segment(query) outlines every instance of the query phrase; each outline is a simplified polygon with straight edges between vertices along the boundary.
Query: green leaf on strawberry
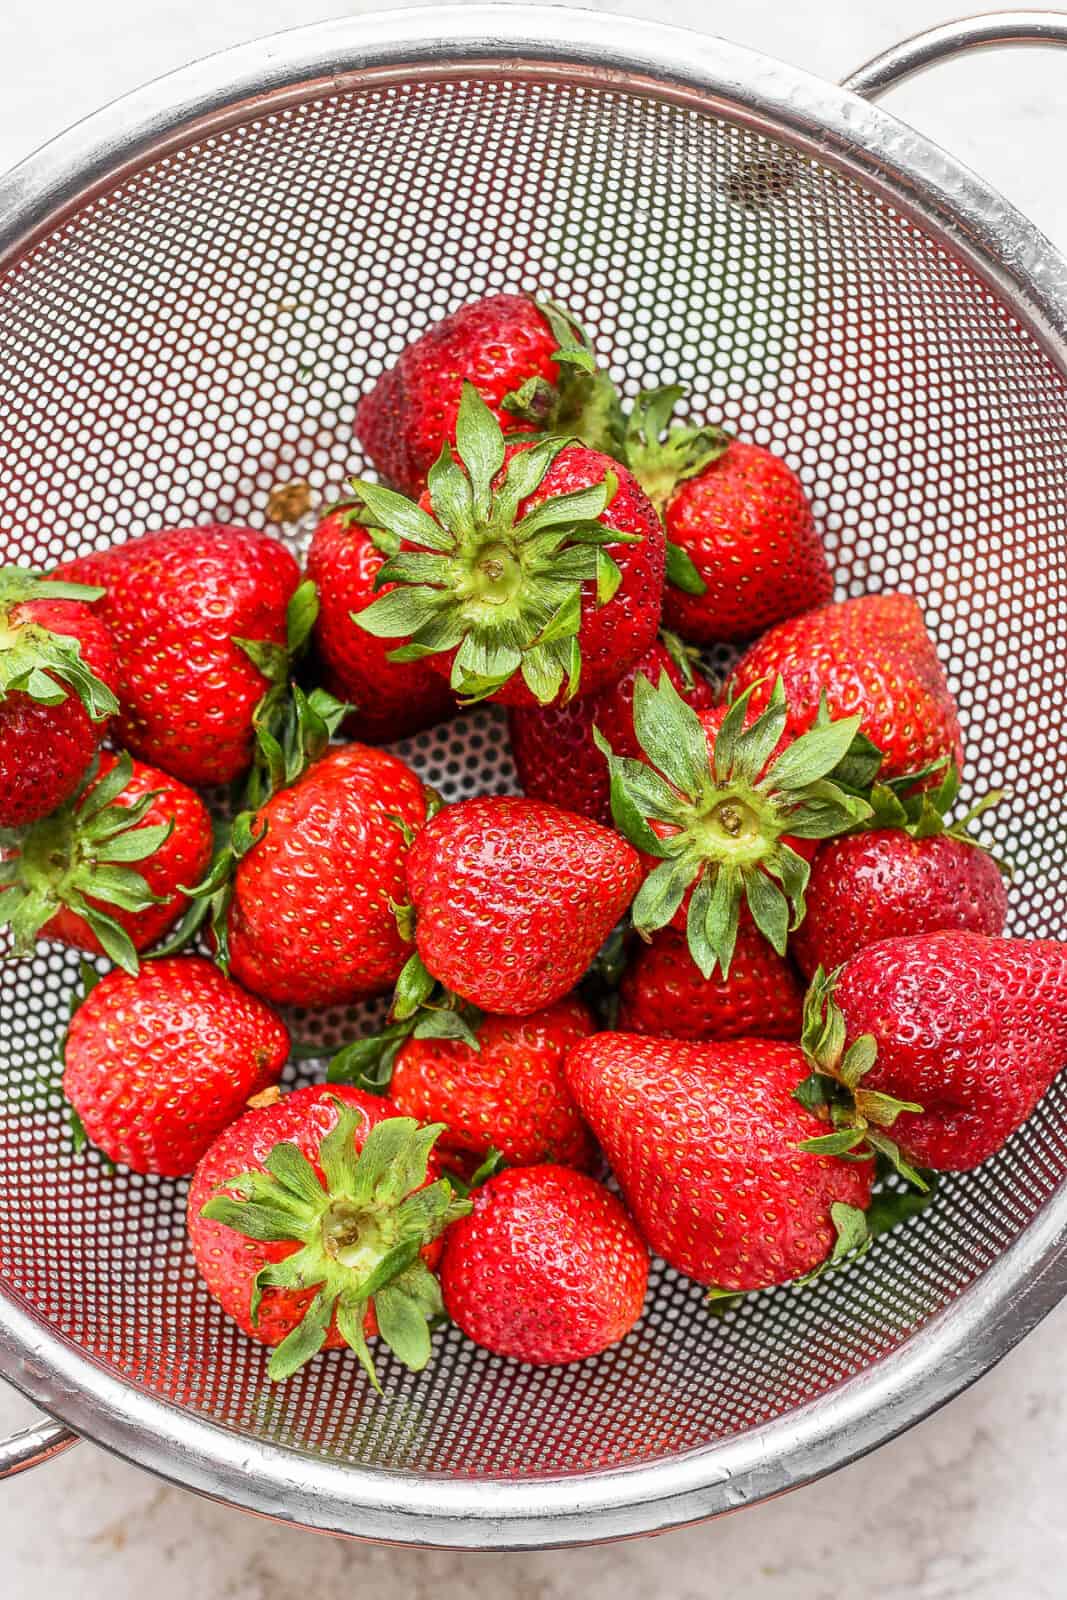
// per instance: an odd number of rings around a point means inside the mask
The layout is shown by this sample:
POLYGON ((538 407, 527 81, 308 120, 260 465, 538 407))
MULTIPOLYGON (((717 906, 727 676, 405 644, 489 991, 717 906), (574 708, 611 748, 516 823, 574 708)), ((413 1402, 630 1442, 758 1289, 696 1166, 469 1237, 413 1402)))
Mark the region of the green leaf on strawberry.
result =
POLYGON ((0 701, 11 692, 21 693, 44 705, 59 705, 73 692, 94 722, 104 721, 119 711, 117 698, 82 659, 80 642, 31 620, 11 624, 8 614, 17 606, 30 601, 69 600, 90 604, 106 593, 102 588, 48 579, 33 571, 18 567, 0 568, 0 701))
MULTIPOLYGON (((677 484, 697 475, 725 453, 731 436, 715 425, 671 424, 671 416, 686 392, 682 385, 669 385, 641 393, 633 403, 626 429, 624 458, 661 515, 677 484)), ((701 595, 707 588, 688 555, 678 546, 668 544, 667 580, 687 593, 701 595)))

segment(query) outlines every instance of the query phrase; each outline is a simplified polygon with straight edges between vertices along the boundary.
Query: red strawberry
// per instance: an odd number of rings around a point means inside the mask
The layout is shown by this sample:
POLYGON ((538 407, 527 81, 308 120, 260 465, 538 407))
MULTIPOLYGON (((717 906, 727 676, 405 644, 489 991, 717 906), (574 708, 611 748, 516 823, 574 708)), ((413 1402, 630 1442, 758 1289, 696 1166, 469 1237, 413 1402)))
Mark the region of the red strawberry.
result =
POLYGON ((29 954, 36 937, 51 938, 94 954, 104 953, 131 972, 137 972, 137 953, 154 943, 179 918, 189 903, 180 887, 198 882, 210 862, 213 841, 210 815, 197 793, 173 778, 126 755, 104 754, 77 795, 51 816, 29 827, 17 838, 0 873, 7 873, 8 887, 0 887, 0 923, 10 923, 16 953, 29 954))
POLYGON ((388 743, 450 718, 456 711, 456 700, 438 672, 425 662, 396 663, 388 660, 390 645, 358 627, 352 617, 366 609, 378 595, 374 585, 386 557, 376 540, 388 541, 388 535, 360 524, 353 508, 338 508, 321 520, 308 551, 307 572, 316 585, 321 600, 314 638, 330 690, 356 708, 345 724, 351 735, 371 743, 388 743))
POLYGON ((863 1235, 856 1212, 870 1201, 873 1164, 798 1149, 801 1140, 825 1132, 825 1125, 793 1097, 808 1071, 805 1056, 797 1046, 759 1039, 696 1043, 604 1032, 579 1045, 568 1057, 567 1076, 580 1107, 602 1145, 639 1226, 651 1247, 679 1271, 722 1290, 741 1293, 790 1280, 818 1268, 842 1243, 863 1235))
POLYGON ((415 937, 420 959, 409 985, 414 1003, 420 1002, 433 984, 424 969, 457 994, 485 1011, 526 1016, 558 1000, 573 988, 628 905, 642 876, 638 854, 618 835, 589 820, 540 802, 508 797, 478 797, 445 808, 419 832, 408 855, 406 872, 409 897, 415 912, 415 937))
POLYGON ((358 616, 358 625, 376 637, 407 641, 388 658, 397 662, 427 660, 449 675, 453 690, 467 702, 489 698, 516 705, 546 704, 600 689, 641 658, 654 641, 662 599, 664 551, 662 527, 648 499, 629 472, 605 454, 551 437, 531 446, 507 446, 499 426, 470 385, 466 385, 457 420, 457 460, 447 451, 431 473, 427 492, 418 506, 383 487, 354 478, 352 488, 374 521, 400 542, 400 551, 381 567, 377 582, 396 585, 358 616))
POLYGON ((956 930, 886 940, 859 950, 832 981, 817 975, 809 997, 805 1042, 817 1071, 812 1085, 835 1105, 839 1147, 854 1148, 865 1142, 883 1150, 888 1142, 881 1130, 890 1126, 893 1142, 907 1163, 935 1170, 969 1170, 995 1153, 1031 1113, 1067 1059, 1067 944, 1052 941, 1002 939, 956 930))
POLYGON ((607 762, 592 738, 595 726, 619 755, 639 757, 640 749, 633 726, 633 694, 635 678, 642 673, 655 683, 665 671, 683 699, 699 710, 713 707, 713 691, 704 676, 691 669, 680 643, 672 639, 666 645, 657 640, 639 661, 613 683, 594 694, 562 704, 509 711, 511 747, 520 783, 527 797, 545 800, 607 824, 611 822, 610 789, 607 762))
POLYGON ((62 570, 66 576, 103 586, 107 591, 97 610, 114 637, 120 666, 118 735, 129 750, 189 784, 227 783, 246 769, 253 747, 252 712, 270 684, 238 640, 283 650, 287 641, 286 607, 298 584, 299 570, 289 552, 276 540, 249 529, 214 524, 155 532, 69 562, 62 570))
POLYGON ((446 1128, 439 1145, 440 1153, 469 1152, 483 1157, 494 1147, 511 1166, 550 1162, 582 1168, 590 1166, 593 1146, 566 1084, 563 1067, 567 1051, 595 1028, 589 1010, 576 997, 569 997, 542 1011, 523 1017, 485 1015, 473 1025, 477 1049, 461 1038, 413 1037, 402 1045, 396 1058, 389 1094, 399 1110, 421 1122, 441 1122, 446 1128))
POLYGON ((249 1336, 277 1348, 267 1371, 273 1379, 287 1377, 321 1349, 352 1348, 377 1389, 378 1382, 365 1338, 379 1334, 401 1361, 417 1371, 430 1356, 428 1321, 442 1312, 440 1289, 430 1268, 439 1257, 438 1238, 448 1224, 469 1209, 438 1176, 431 1148, 440 1128, 420 1129, 386 1100, 350 1087, 317 1085, 300 1089, 271 1105, 249 1111, 224 1131, 199 1163, 189 1194, 188 1227, 196 1262, 211 1294, 249 1336))
POLYGON ((627 435, 627 461, 663 517, 668 545, 668 579, 664 594, 664 621, 688 639, 703 644, 747 639, 778 622, 831 600, 834 584, 809 503, 800 481, 782 459, 763 447, 730 439, 717 428, 669 427, 670 414, 684 391, 672 386, 640 396, 633 408, 627 435))
POLYGON ((73 1015, 65 1049, 64 1089, 92 1143, 136 1172, 176 1176, 190 1172, 218 1134, 240 1114, 249 1099, 277 1081, 289 1055, 289 1034, 280 1019, 260 1001, 242 991, 203 957, 178 957, 147 961, 135 977, 115 969, 97 983, 73 1015))
POLYGON ((747 920, 740 923, 728 979, 718 973, 705 979, 689 953, 686 938, 669 927, 656 934, 648 945, 638 944, 629 962, 620 987, 619 1027, 622 1031, 694 1040, 757 1037, 799 1041, 802 1027, 803 988, 789 962, 778 955, 761 933, 747 920))
POLYGON ((542 1165, 504 1171, 474 1192, 472 1213, 450 1229, 441 1268, 441 1284, 447 1312, 466 1335, 489 1351, 533 1364, 552 1365, 586 1359, 621 1341, 641 1316, 647 1288, 648 1254, 635 1226, 616 1196, 589 1177, 566 1167, 542 1165))
POLYGON ((546 431, 575 434, 598 448, 612 449, 621 436, 621 419, 611 382, 596 375, 592 352, 578 325, 561 308, 524 294, 499 294, 464 305, 426 330, 358 403, 356 435, 381 475, 408 495, 419 495, 443 445, 455 443, 463 383, 469 381, 505 433, 546 431))
POLYGON ((323 1005, 347 1002, 385 992, 393 985, 411 951, 398 930, 395 909, 404 899, 405 828, 417 828, 426 818, 426 796, 421 782, 400 760, 382 751, 355 743, 329 752, 293 785, 273 795, 252 824, 256 835, 266 826, 265 836, 239 859, 226 923, 229 963, 234 976, 254 992, 280 1004, 323 1005))
POLYGON ((117 710, 115 657, 108 632, 85 602, 97 598, 99 590, 46 579, 23 568, 0 568, 0 827, 20 827, 46 816, 74 792, 106 729, 108 717, 117 710))
POLYGON ((774 627, 746 652, 734 672, 727 689, 734 695, 753 687, 753 705, 757 710, 766 704, 777 675, 783 679, 789 714, 788 731, 793 734, 804 732, 814 723, 823 694, 831 716, 859 713, 862 733, 883 753, 882 779, 895 777, 962 760, 962 746, 956 708, 917 604, 908 595, 869 595, 826 607, 774 627))

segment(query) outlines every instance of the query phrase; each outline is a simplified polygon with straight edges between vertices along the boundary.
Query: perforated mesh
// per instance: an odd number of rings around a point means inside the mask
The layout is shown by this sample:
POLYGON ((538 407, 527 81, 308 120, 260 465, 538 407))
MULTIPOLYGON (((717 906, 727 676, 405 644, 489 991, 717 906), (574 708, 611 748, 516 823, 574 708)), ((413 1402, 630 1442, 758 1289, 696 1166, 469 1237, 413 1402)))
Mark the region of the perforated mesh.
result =
MULTIPOLYGON (((837 561, 841 595, 900 585, 921 597, 961 701, 972 789, 1003 781, 1012 791, 992 831, 1018 868, 1013 931, 1064 935, 1065 857, 1056 787, 1067 753, 1063 496, 1067 395, 1054 369, 988 290, 928 236, 851 182, 704 113, 603 89, 497 78, 361 90, 280 111, 162 160, 60 227, 0 285, 0 422, 7 556, 39 565, 167 523, 214 518, 262 523, 269 487, 296 476, 328 495, 361 463, 350 432, 355 396, 430 319, 487 290, 522 287, 554 294, 579 312, 627 388, 677 378, 692 386, 695 408, 784 453, 803 475, 837 561)), ((879 1359, 972 1282, 1028 1221, 1067 1169, 1063 1097, 1058 1089, 1002 1155, 976 1175, 948 1183, 927 1217, 879 1241, 864 1264, 807 1289, 765 1294, 719 1321, 708 1318, 699 1288, 657 1269, 646 1318, 620 1349, 576 1367, 536 1372, 496 1360, 448 1332, 424 1377, 386 1369, 384 1401, 372 1398, 352 1359, 327 1355, 279 1390, 268 1386, 261 1356, 201 1292, 181 1231, 184 1184, 102 1172, 94 1157, 70 1161, 53 1057, 76 963, 56 950, 0 972, 7 1065, 0 1086, 0 1231, 4 1284, 122 1375, 234 1429, 341 1460, 435 1473, 537 1474, 650 1461, 776 1418, 879 1359)), ((512 782, 500 721, 488 711, 412 743, 410 758, 448 797, 512 782)), ((350 1037, 359 1019, 295 1017, 298 1034, 350 1037)))

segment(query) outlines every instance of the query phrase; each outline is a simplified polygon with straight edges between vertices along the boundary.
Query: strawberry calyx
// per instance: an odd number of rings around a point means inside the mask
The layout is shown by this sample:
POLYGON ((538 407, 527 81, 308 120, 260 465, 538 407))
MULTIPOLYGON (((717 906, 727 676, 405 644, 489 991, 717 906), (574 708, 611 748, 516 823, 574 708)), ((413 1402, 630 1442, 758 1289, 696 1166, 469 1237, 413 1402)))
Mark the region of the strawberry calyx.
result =
MULTIPOLYGON (((676 384, 641 392, 634 401, 627 421, 625 441, 625 459, 661 515, 679 483, 696 476, 725 453, 733 437, 715 424, 671 424, 671 417, 687 390, 676 384)), ((690 592, 701 593, 706 586, 701 581, 701 588, 690 592)))
POLYGON ((381 1339, 403 1364, 417 1372, 425 1367, 431 1354, 430 1327, 444 1312, 438 1281, 419 1253, 471 1207, 443 1178, 427 1184, 430 1154, 445 1125, 421 1126, 412 1118, 392 1117, 372 1127, 358 1155, 352 1142, 361 1122, 355 1109, 338 1101, 338 1121, 317 1147, 317 1168, 292 1141, 280 1141, 263 1158, 264 1171, 245 1171, 224 1182, 202 1209, 201 1215, 258 1242, 297 1242, 299 1250, 261 1268, 255 1277, 250 1316, 255 1325, 266 1289, 297 1291, 316 1286, 316 1292, 302 1319, 273 1351, 267 1371, 273 1381, 288 1378, 323 1348, 333 1320, 379 1394, 381 1387, 363 1326, 366 1313, 373 1307, 381 1339))
POLYGON ((89 604, 103 596, 105 589, 49 579, 25 568, 0 568, 0 699, 16 691, 43 705, 61 705, 73 690, 92 721, 102 722, 119 711, 117 698, 82 659, 80 641, 55 632, 40 623, 16 616, 16 607, 37 600, 70 600, 89 604))
MULTIPOLYGON (((914 840, 944 836, 993 855, 971 831, 972 825, 1005 798, 1006 790, 990 790, 955 820, 948 820, 959 796, 961 784, 959 769, 949 758, 930 767, 895 778, 877 779, 864 791, 873 812, 856 831, 891 829, 903 831, 914 840), (941 772, 941 781, 934 787, 920 788, 916 786, 941 772)), ((1010 876, 1010 867, 993 856, 1001 871, 1010 876)))
POLYGON ((431 979, 431 988, 424 999, 413 1004, 403 998, 399 982, 386 1026, 374 1034, 363 1036, 344 1045, 332 1058, 327 1069, 327 1081, 352 1085, 369 1092, 383 1095, 388 1093, 396 1057, 409 1038, 459 1040, 479 1053, 481 1048, 477 1031, 484 1013, 431 979))
POLYGON ((394 585, 351 619, 373 636, 406 640, 388 655, 393 661, 413 661, 452 651, 451 687, 466 705, 493 695, 517 673, 540 704, 571 698, 578 690, 581 668, 582 584, 594 582, 598 606, 611 601, 623 576, 604 546, 639 542, 640 535, 622 533, 598 521, 616 494, 617 478, 608 470, 600 483, 547 498, 520 516, 517 508, 535 492, 558 455, 573 441, 552 437, 514 450, 505 465, 506 443, 498 422, 470 383, 466 383, 457 418, 456 453, 446 443, 426 482, 432 514, 398 493, 362 479, 351 479, 351 488, 367 508, 374 523, 393 536, 401 547, 379 569, 375 586, 394 585))
POLYGON ((109 772, 96 782, 100 758, 94 759, 75 794, 51 815, 17 830, 0 830, 0 846, 6 858, 0 864, 0 926, 10 926, 14 954, 29 954, 42 927, 64 906, 83 918, 108 956, 128 973, 137 974, 139 958, 127 931, 96 902, 136 914, 162 902, 133 864, 147 860, 160 849, 173 832, 174 822, 145 824, 144 818, 162 791, 152 790, 127 807, 117 803, 132 777, 132 759, 123 751, 109 772))
POLYGON ((786 727, 785 691, 779 678, 764 712, 747 728, 745 722, 753 686, 733 702, 711 746, 697 712, 683 700, 664 671, 657 687, 641 673, 634 682, 633 727, 646 761, 616 756, 597 728, 593 738, 608 761, 612 812, 616 827, 640 850, 660 862, 644 881, 630 909, 635 930, 644 938, 671 922, 690 890, 686 932, 690 953, 705 978, 718 967, 728 977, 742 905, 746 903, 757 927, 781 956, 785 954, 788 934, 803 920, 809 864, 789 843, 790 838, 823 839, 847 832, 870 813, 867 801, 834 782, 835 770, 847 759, 861 722, 858 716, 831 721, 824 708, 816 725, 775 756, 786 727))
POLYGON ((599 370, 592 344, 580 324, 559 304, 549 299, 535 299, 535 303, 558 342, 552 357, 559 371, 556 384, 536 375, 504 397, 501 408, 543 434, 578 438, 586 445, 622 459, 625 423, 616 387, 608 375, 599 370))

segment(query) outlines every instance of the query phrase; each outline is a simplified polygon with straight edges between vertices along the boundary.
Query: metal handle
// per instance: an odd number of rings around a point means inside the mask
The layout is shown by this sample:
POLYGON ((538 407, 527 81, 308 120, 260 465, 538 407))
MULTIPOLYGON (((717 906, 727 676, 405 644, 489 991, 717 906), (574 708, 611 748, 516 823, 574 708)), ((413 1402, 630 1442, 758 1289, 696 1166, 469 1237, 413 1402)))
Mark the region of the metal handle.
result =
POLYGON ((948 59, 972 50, 993 46, 1067 45, 1067 12, 1025 10, 990 13, 947 23, 913 36, 873 58, 843 80, 842 87, 872 101, 888 89, 948 59))
POLYGON ((14 1476, 37 1465, 43 1464, 78 1442, 79 1436, 63 1424, 49 1419, 43 1420, 0 1440, 0 1480, 14 1476))

